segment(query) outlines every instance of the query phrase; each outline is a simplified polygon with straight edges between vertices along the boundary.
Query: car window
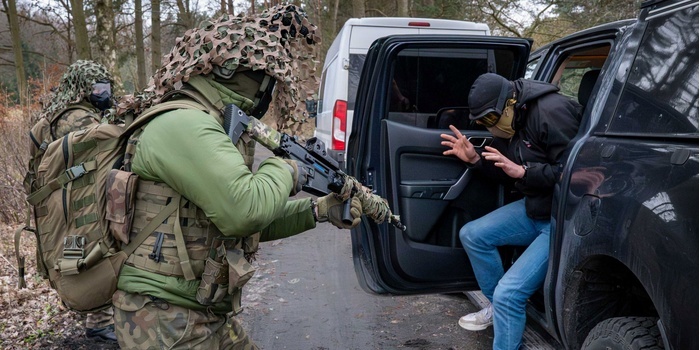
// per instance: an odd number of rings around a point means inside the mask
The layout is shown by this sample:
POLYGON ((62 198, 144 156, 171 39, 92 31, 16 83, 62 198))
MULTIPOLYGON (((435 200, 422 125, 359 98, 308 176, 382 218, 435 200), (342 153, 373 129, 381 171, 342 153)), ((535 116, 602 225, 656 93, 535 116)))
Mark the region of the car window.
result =
POLYGON ((349 54, 348 81, 348 109, 354 110, 355 102, 357 93, 357 89, 359 84, 360 78, 366 55, 362 54, 349 54))
POLYGON ((328 63, 328 68, 324 70, 321 79, 321 84, 318 109, 319 113, 328 110, 332 109, 335 103, 334 99, 335 97, 333 93, 325 90, 330 89, 333 91, 334 87, 334 83, 336 80, 337 70, 332 68, 336 63, 338 56, 336 56, 328 63), (332 99, 328 101, 324 101, 325 98, 332 99))
POLYGON ((698 67, 696 63, 698 52, 698 32, 697 9, 689 8, 674 15, 666 14, 649 20, 648 28, 632 65, 616 111, 609 125, 608 132, 646 135, 681 136, 698 136, 698 67))
MULTIPOLYGON (((583 104, 587 102, 579 99, 579 94, 582 80, 587 72, 592 70, 599 71, 603 66, 609 54, 611 46, 609 43, 599 43, 587 48, 573 50, 566 52, 561 58, 554 75, 549 82, 559 86, 561 94, 578 101, 583 104)), ((585 87, 592 89, 592 85, 585 87)))
POLYGON ((407 49, 400 52, 393 65, 393 80, 387 95, 389 99, 389 118, 394 121, 425 128, 447 128, 450 123, 462 129, 471 130, 486 130, 480 126, 469 122, 468 117, 468 93, 471 86, 479 75, 489 72, 494 72, 509 76, 514 65, 514 55, 512 51, 501 50, 453 48, 425 49, 407 49), (460 113, 437 113, 442 110, 453 110, 457 106, 460 113), (446 120, 437 120, 444 115, 446 120))
POLYGON ((323 110, 323 100, 325 95, 326 83, 327 70, 324 70, 321 77, 320 81, 319 96, 317 102, 317 113, 320 114, 323 110))
POLYGON ((543 56, 539 56, 535 58, 530 60, 527 65, 526 70, 524 77, 526 79, 530 79, 532 78, 537 67, 542 57, 543 56))

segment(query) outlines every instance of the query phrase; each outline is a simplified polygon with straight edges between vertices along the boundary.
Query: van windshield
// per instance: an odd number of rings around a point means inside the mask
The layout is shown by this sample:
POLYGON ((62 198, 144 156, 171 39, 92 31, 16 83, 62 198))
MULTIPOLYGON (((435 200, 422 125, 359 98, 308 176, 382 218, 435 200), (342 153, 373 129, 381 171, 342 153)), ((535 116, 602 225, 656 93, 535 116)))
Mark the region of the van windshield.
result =
POLYGON ((355 100, 356 100, 357 90, 366 56, 365 54, 350 54, 349 57, 348 82, 348 110, 354 110, 355 100))

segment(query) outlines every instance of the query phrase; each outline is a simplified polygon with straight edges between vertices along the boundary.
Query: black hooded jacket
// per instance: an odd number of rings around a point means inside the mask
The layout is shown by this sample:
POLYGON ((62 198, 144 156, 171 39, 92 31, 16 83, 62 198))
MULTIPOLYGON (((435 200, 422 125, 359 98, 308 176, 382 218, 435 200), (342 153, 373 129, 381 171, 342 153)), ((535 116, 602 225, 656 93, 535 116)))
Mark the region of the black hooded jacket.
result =
MULTIPOLYGON (((525 177, 514 182, 515 188, 525 196, 527 215, 534 219, 549 219, 551 213, 552 195, 555 182, 559 180, 562 168, 562 156, 570 140, 576 135, 580 122, 581 105, 575 101, 557 93, 559 89, 555 85, 531 80, 519 79, 514 82, 516 94, 516 111, 513 123, 515 134, 510 140, 496 138, 491 146, 516 163, 528 167, 525 177)), ((482 158, 476 165, 492 175, 502 179, 506 178, 512 180, 499 168, 482 158)))

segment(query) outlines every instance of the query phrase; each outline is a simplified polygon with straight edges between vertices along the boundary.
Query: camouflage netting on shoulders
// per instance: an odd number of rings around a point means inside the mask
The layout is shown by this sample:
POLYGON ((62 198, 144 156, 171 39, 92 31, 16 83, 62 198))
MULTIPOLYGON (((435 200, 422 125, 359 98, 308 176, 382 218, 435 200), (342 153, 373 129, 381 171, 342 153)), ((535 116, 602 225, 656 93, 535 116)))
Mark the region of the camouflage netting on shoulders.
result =
POLYGON ((79 103, 92 92, 92 86, 96 81, 106 79, 112 81, 111 75, 105 66, 96 62, 87 60, 78 60, 69 66, 63 75, 55 91, 50 97, 50 101, 44 110, 42 116, 50 116, 68 106, 79 103))
POLYGON ((318 83, 315 73, 316 62, 313 55, 314 45, 320 42, 320 36, 316 33, 317 27, 310 23, 304 10, 294 5, 282 5, 271 8, 256 16, 243 16, 231 17, 226 14, 215 20, 204 22, 199 28, 188 30, 183 37, 178 38, 174 48, 163 57, 162 65, 151 78, 149 85, 142 94, 126 96, 118 104, 118 113, 122 114, 131 111, 138 113, 154 104, 159 102, 166 93, 179 87, 193 76, 210 73, 215 65, 232 71, 240 67, 247 67, 253 70, 263 70, 277 81, 271 104, 281 117, 277 121, 278 129, 296 130, 306 120, 307 116, 305 101, 315 93, 318 83))

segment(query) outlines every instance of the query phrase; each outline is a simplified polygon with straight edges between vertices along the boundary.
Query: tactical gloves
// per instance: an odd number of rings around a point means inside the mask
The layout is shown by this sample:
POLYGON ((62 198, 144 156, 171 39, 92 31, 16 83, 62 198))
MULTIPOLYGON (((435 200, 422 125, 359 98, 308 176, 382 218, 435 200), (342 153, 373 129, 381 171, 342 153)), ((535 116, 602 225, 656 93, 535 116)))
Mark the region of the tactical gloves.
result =
POLYGON ((289 159, 281 159, 287 163, 287 164, 293 179, 293 184, 292 189, 289 196, 293 196, 302 191, 302 187, 307 181, 307 174, 306 170, 302 167, 298 166, 296 161, 289 159))
POLYGON ((349 224, 344 223, 342 219, 343 213, 343 202, 334 194, 330 194, 323 197, 318 198, 317 203, 318 214, 317 217, 319 222, 323 222, 330 221, 335 226, 342 229, 350 229, 355 227, 361 222, 362 210, 361 202, 357 197, 352 197, 350 205, 351 205, 350 214, 352 222, 349 224))

